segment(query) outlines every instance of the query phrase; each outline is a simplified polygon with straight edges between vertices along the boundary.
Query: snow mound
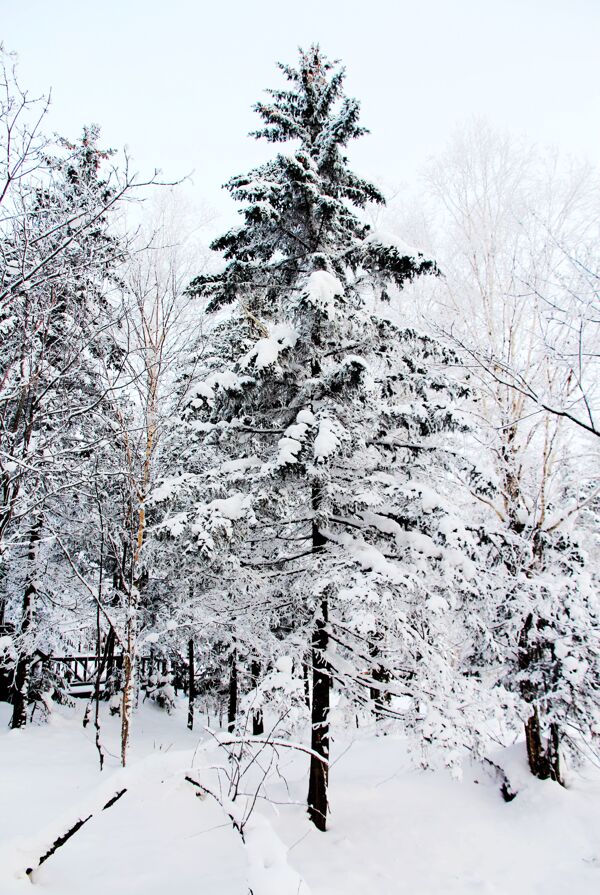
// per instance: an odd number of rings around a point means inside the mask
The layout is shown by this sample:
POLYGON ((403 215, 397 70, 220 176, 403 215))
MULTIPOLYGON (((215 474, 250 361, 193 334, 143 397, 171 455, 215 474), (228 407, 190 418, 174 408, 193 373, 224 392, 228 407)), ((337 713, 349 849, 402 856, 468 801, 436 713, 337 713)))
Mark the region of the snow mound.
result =
POLYGON ((336 316, 336 308, 335 301, 336 297, 342 296, 344 291, 342 283, 334 276, 328 272, 323 270, 319 270, 310 274, 307 280, 306 290, 305 294, 311 304, 326 314, 327 317, 332 318, 336 316))
POLYGON ((334 421, 329 418, 325 418, 320 421, 317 435, 314 442, 313 451, 315 460, 323 460, 331 456, 337 449, 339 445, 339 439, 334 421))
POLYGON ((253 361, 256 370, 263 370, 276 364, 282 352, 296 344, 298 334, 292 325, 285 323, 280 323, 272 325, 269 335, 259 340, 241 362, 241 367, 248 367, 253 361))
POLYGON ((433 261, 434 259, 428 257, 424 251, 409 244, 396 234, 389 231, 374 229, 364 241, 365 244, 375 244, 390 248, 396 249, 401 256, 406 257, 419 258, 420 260, 433 261))

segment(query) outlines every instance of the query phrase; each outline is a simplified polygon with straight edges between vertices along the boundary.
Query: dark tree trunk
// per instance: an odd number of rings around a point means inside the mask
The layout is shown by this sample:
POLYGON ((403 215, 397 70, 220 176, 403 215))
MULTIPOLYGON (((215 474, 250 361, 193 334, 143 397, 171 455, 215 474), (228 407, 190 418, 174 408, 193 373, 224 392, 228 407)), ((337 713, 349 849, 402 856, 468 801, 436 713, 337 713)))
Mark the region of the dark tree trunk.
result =
POLYGON ((227 726, 228 732, 233 733, 235 729, 237 714, 238 686, 237 675, 237 651, 234 649, 231 655, 230 662, 230 670, 228 696, 228 724, 227 726))
POLYGON ((557 724, 551 722, 549 736, 546 749, 549 773, 550 778, 559 784, 564 785, 562 777, 560 761, 560 742, 559 729, 557 724))
POLYGON ((311 706, 310 691, 309 669, 309 665, 308 661, 303 661, 302 665, 304 688, 304 698, 306 706, 309 710, 311 706))
MULTIPOLYGON (((10 702, 12 700, 13 676, 8 668, 4 667, 0 667, 0 701, 10 702)), ((0 598, 0 610, 1 614, 0 629, 0 635, 9 634, 13 634, 14 630, 13 626, 4 624, 4 602, 0 598)))
MULTIPOLYGON (((374 712, 376 724, 382 722, 386 716, 386 709, 390 702, 390 694, 383 687, 370 687, 370 693, 374 706, 374 712)), ((387 684, 390 680, 390 673, 381 663, 375 663, 372 672, 372 680, 378 684, 387 684)), ((377 660, 380 654, 380 648, 378 643, 381 639, 381 634, 375 634, 372 641, 370 642, 369 651, 373 660, 377 660)))
POLYGON ((115 678, 115 651, 116 637, 114 629, 111 624, 108 632, 105 646, 106 666, 106 676, 105 697, 108 698, 116 691, 115 678))
POLYGON ((187 726, 191 731, 193 728, 194 719, 195 685, 194 645, 193 638, 190 638, 188 645, 188 715, 187 726))
MULTIPOLYGON (((328 599, 326 593, 321 600, 320 615, 317 617, 312 637, 311 654, 313 673, 312 679, 311 748, 315 754, 311 756, 309 777, 308 804, 308 813, 311 820, 320 831, 326 831, 328 803, 329 718, 330 696, 330 672, 326 654, 329 639, 327 630, 328 616, 328 599)), ((312 527, 312 551, 316 558, 326 545, 326 540, 319 530, 316 518, 312 527)), ((320 498, 317 488, 313 485, 312 498, 312 506, 314 514, 318 513, 320 498)))
POLYGON ((548 738, 546 740, 541 734, 538 711, 535 707, 532 714, 525 724, 525 731, 528 760, 531 773, 539 779, 550 779, 563 785, 560 764, 559 739, 558 725, 551 724, 548 738))
POLYGON ((12 683, 10 674, 7 669, 0 668, 0 702, 8 702, 11 700, 12 692, 12 683))
POLYGON ((316 755, 311 755, 308 798, 308 816, 319 830, 325 831, 328 805, 328 793, 329 723, 330 673, 325 656, 328 642, 327 625, 328 605, 325 598, 321 603, 321 618, 317 619, 312 638, 312 652, 313 674, 312 679, 311 748, 316 755), (325 761, 320 760, 317 756, 321 756, 325 761))
POLYGON ((100 701, 101 679, 106 659, 106 642, 104 653, 102 653, 100 611, 100 602, 97 606, 96 625, 97 663, 97 668, 94 687, 94 716, 95 740, 99 758, 100 771, 103 771, 104 757, 100 736, 100 718, 99 709, 100 701))
MULTIPOLYGON (((535 687, 526 676, 521 686, 521 696, 532 706, 532 713, 525 723, 525 734, 528 762, 532 774, 539 779, 551 779, 563 785, 560 764, 560 739, 558 725, 552 722, 549 726, 549 734, 546 739, 542 734, 538 707, 535 702, 537 694, 535 687)), ((542 648, 536 643, 532 644, 530 636, 534 623, 531 613, 526 620, 519 641, 519 667, 522 672, 529 672, 531 668, 542 661, 542 648)), ((536 627, 539 630, 543 629, 543 624, 538 621, 536 627)))
MULTIPOLYGON (((252 718, 253 730, 253 736, 263 735, 264 731, 263 713, 261 708, 259 707, 253 710, 252 718)), ((251 676, 253 689, 257 687, 259 682, 261 670, 260 662, 254 659, 251 663, 251 676)))
POLYGON ((28 563, 28 580, 26 584, 23 600, 20 633, 23 641, 16 667, 13 694, 13 711, 11 721, 11 728, 16 729, 24 727, 27 721, 27 714, 29 679, 31 658, 25 642, 33 621, 34 604, 36 592, 35 580, 37 547, 40 539, 41 525, 41 518, 34 523, 30 533, 27 559, 28 563))
MULTIPOLYGON (((22 646, 16 667, 13 695, 13 710, 11 722, 11 728, 16 729, 24 727, 27 721, 27 712, 29 673, 31 658, 22 646)), ((24 594, 21 625, 20 634, 25 636, 31 625, 32 619, 33 598, 35 593, 35 586, 29 583, 24 594)))

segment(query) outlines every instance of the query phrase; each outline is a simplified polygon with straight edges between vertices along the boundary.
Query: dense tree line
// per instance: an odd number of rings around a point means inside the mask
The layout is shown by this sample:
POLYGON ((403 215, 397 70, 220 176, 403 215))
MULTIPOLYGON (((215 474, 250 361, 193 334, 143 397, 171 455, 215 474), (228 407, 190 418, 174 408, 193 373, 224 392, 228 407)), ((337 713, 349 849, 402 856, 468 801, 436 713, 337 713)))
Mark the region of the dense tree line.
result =
POLYGON ((211 260, 182 253, 164 217, 133 232, 122 210, 141 188, 149 188, 101 148, 98 128, 87 127, 78 143, 43 139, 43 103, 22 92, 7 59, 4 64, 0 174, 0 611, 3 697, 13 702, 12 727, 26 725, 34 706, 65 697, 65 687, 48 657, 81 648, 97 657, 95 720, 101 762, 100 695, 120 711, 125 765, 142 655, 165 660, 142 685, 168 710, 175 682, 188 688, 190 727, 196 705, 226 715, 232 737, 300 738, 310 730, 309 815, 319 830, 327 828, 330 725, 348 723, 403 730, 424 767, 441 760, 458 771, 465 752, 483 760, 497 740, 508 742, 523 724, 531 773, 564 783, 564 761, 596 750, 599 687, 595 372, 597 188, 591 172, 564 172, 481 129, 428 172, 420 237, 428 250, 410 249, 396 234, 399 221, 387 212, 388 233, 368 221, 387 218, 382 191, 353 172, 346 153, 363 133, 358 102, 344 94, 344 70, 314 46, 280 69, 285 84, 255 106, 262 123, 255 136, 281 149, 269 161, 225 185, 241 208, 242 223, 213 242, 211 260))

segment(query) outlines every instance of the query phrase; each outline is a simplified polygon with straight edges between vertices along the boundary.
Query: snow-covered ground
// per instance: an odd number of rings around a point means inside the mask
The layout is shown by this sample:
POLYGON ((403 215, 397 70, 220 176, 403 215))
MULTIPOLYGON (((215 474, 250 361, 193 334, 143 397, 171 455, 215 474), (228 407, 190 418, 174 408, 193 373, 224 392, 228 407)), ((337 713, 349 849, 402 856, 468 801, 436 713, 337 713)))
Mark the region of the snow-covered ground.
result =
MULTIPOLYGON (((186 775, 213 789, 218 785, 214 765, 227 763, 222 751, 206 733, 186 730, 183 705, 171 717, 147 703, 136 713, 130 765, 123 771, 118 764, 118 718, 103 719, 103 736, 108 754, 104 772, 99 774, 93 727, 81 727, 82 703, 73 710, 57 710, 49 724, 20 731, 7 731, 8 707, 0 703, 0 894, 31 892, 31 885, 48 895, 247 895, 404 895, 566 895, 596 895, 600 890, 600 776, 595 770, 573 778, 568 789, 533 780, 526 772, 521 747, 515 746, 501 757, 520 795, 508 805, 500 797, 497 781, 486 774, 468 770, 460 783, 444 772, 423 772, 412 769, 400 737, 342 736, 334 743, 331 774, 331 817, 327 834, 317 832, 305 817, 306 755, 281 749, 278 772, 272 772, 245 830, 244 844, 221 805, 185 780, 186 775), (92 817, 30 876, 25 873, 76 820, 92 817), (112 807, 101 810, 110 798, 126 787, 126 792, 112 807)), ((235 814, 245 805, 243 796, 229 809, 235 814)), ((243 781, 241 789, 252 792, 252 783, 243 781)))

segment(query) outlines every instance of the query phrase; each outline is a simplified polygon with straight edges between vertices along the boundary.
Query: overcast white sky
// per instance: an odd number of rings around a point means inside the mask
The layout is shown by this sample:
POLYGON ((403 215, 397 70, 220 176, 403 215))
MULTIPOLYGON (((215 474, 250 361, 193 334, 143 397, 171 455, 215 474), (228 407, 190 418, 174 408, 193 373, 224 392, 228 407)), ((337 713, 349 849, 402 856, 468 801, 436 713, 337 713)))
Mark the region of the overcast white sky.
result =
POLYGON ((265 157, 265 149, 245 135, 258 123, 250 110, 264 88, 278 84, 274 60, 293 61, 298 47, 318 41, 326 53, 347 65, 347 91, 361 100, 363 122, 373 132, 352 150, 352 162, 359 173, 393 182, 410 179, 426 157, 440 150, 456 125, 477 114, 532 139, 597 161, 600 155, 600 0, 321 0, 219 0, 99 0, 0 0, 0 36, 6 48, 19 54, 21 83, 35 92, 52 88, 53 102, 49 126, 67 136, 76 136, 84 123, 100 123, 106 145, 129 148, 143 173, 158 167, 173 180, 194 170, 195 191, 223 210, 219 186, 232 175, 244 171, 265 157))

